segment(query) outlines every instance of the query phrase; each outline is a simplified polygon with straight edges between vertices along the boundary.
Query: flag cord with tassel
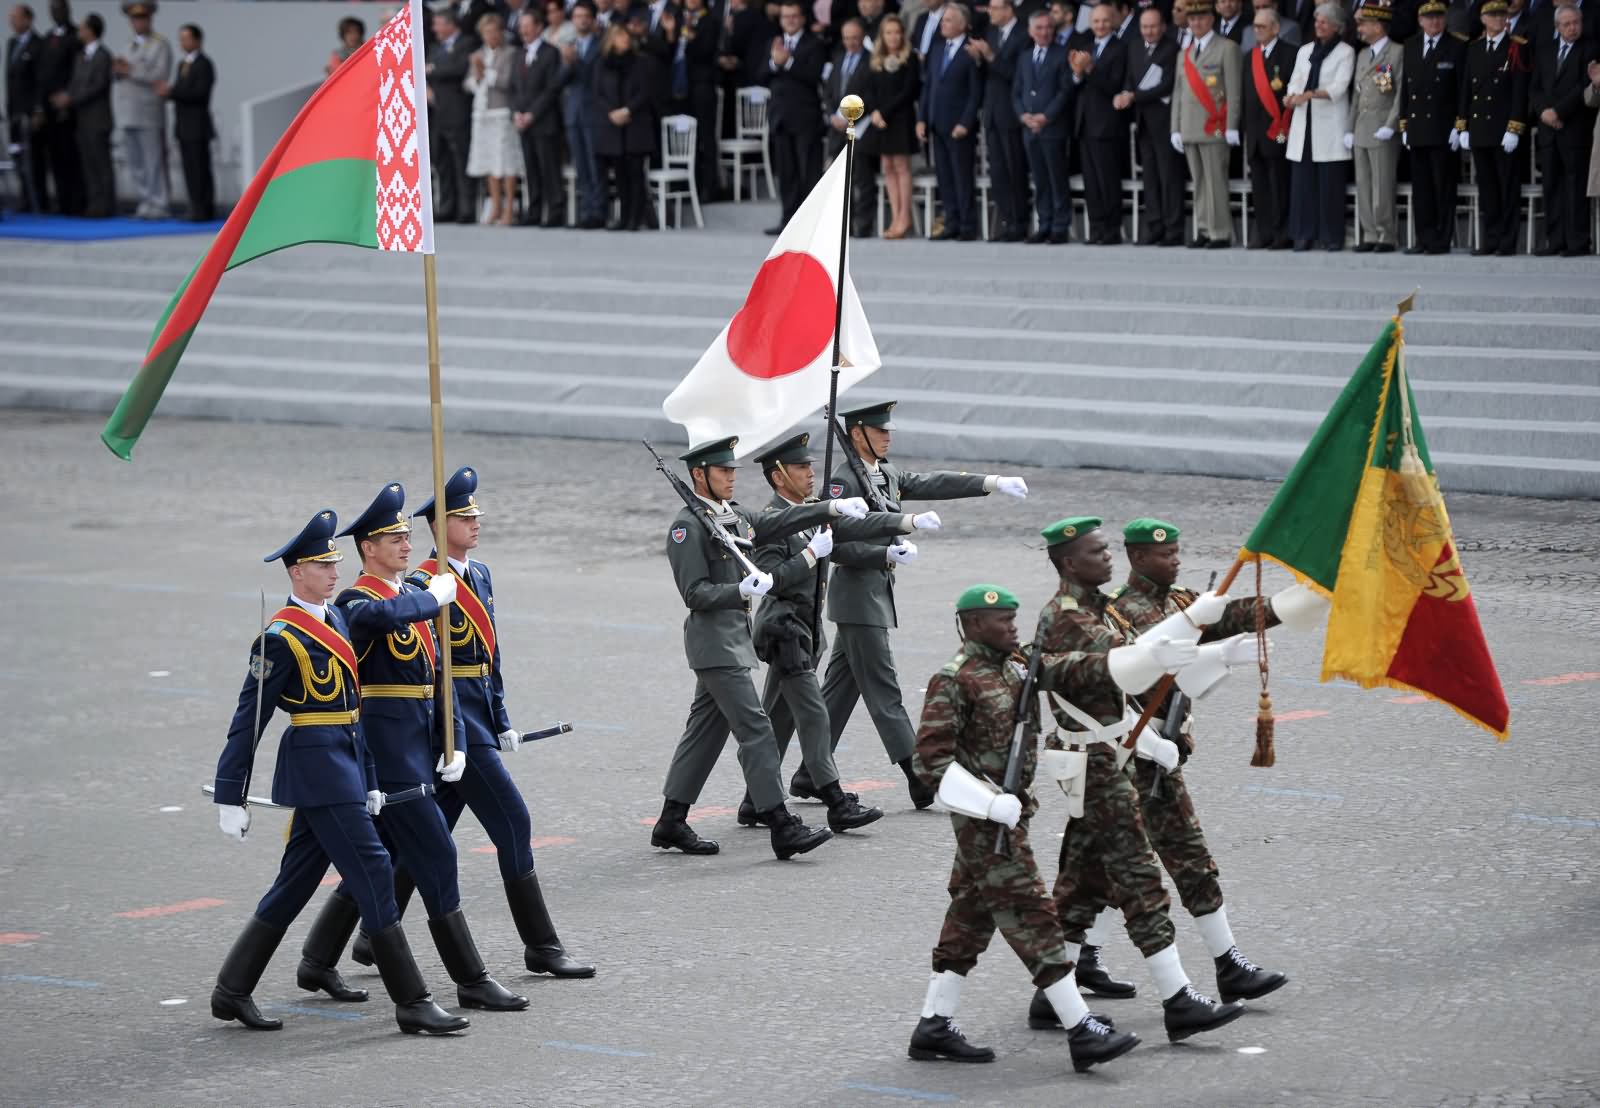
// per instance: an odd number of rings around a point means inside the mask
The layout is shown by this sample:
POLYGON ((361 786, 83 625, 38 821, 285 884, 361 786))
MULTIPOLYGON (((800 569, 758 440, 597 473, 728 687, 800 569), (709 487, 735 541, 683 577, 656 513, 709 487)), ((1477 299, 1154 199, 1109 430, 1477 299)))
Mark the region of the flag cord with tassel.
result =
POLYGON ((1258 554, 1255 558, 1255 635, 1257 640, 1260 687, 1256 725, 1256 740, 1251 762, 1252 767, 1271 768, 1275 763, 1275 718, 1269 688, 1269 665, 1267 635, 1267 603, 1262 586, 1262 559, 1258 554))

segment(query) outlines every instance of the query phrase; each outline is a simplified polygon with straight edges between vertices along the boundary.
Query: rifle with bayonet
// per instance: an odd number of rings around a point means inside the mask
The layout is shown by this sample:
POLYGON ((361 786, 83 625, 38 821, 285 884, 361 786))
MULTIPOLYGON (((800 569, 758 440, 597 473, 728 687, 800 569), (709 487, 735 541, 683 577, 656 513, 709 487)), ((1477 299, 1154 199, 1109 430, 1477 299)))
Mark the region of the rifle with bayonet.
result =
MULTIPOLYGON (((829 413, 826 419, 831 433, 838 443, 845 459, 862 489, 864 498, 868 500, 869 510, 876 512, 886 512, 890 510, 883 495, 871 481, 867 470, 851 440, 841 424, 829 413)), ((827 480, 831 480, 831 475, 825 475, 827 480)))
MULTIPOLYGON (((1036 704, 1036 689, 1043 658, 1043 646, 1049 622, 1049 607, 1040 616, 1031 646, 1026 673, 1018 692, 1014 710, 1013 731, 1003 783, 1003 791, 1021 797, 1020 783, 1023 761, 1022 750, 1030 717, 1036 704)), ((1009 856, 1010 846, 1006 828, 1002 825, 997 831, 994 852, 1009 856)))
POLYGON ((702 499, 674 472, 670 469, 665 461, 654 449, 646 439, 643 444, 655 460, 656 468, 666 477, 676 493, 702 525, 712 540, 725 548, 738 561, 749 575, 761 572, 745 553, 744 547, 752 546, 748 541, 736 538, 717 522, 709 505, 702 499))

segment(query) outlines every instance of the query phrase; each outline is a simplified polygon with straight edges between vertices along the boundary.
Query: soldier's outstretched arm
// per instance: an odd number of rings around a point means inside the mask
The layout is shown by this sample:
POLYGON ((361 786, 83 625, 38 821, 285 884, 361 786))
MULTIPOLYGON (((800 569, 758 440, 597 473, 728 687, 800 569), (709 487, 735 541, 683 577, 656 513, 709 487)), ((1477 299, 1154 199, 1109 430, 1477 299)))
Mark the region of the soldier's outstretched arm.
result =
POLYGON ((998 488, 999 475, 979 475, 950 471, 935 471, 927 473, 905 473, 900 475, 899 486, 901 500, 940 500, 970 498, 986 495, 998 488))
POLYGON ((763 511, 752 518, 752 526, 755 532, 754 541, 758 544, 764 544, 816 525, 830 523, 834 517, 828 501, 797 505, 788 508, 763 511))
POLYGON ((358 590, 350 589, 341 594, 335 602, 347 619, 353 639, 367 640, 399 630, 412 623, 437 618, 440 603, 428 592, 403 592, 392 599, 376 600, 358 590))

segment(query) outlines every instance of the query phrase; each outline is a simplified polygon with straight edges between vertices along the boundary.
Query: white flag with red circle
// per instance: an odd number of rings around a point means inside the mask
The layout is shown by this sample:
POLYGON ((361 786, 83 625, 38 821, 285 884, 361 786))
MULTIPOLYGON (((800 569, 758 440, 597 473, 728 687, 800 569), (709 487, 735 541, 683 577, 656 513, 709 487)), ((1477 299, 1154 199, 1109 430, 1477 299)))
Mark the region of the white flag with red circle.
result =
MULTIPOLYGON (((845 155, 842 151, 781 233, 754 280, 743 306, 663 404, 665 416, 686 428, 691 445, 738 435, 737 456, 751 453, 825 406, 828 400, 843 214, 847 190, 845 155)), ((843 288, 840 394, 881 367, 881 358, 846 265, 843 288)))

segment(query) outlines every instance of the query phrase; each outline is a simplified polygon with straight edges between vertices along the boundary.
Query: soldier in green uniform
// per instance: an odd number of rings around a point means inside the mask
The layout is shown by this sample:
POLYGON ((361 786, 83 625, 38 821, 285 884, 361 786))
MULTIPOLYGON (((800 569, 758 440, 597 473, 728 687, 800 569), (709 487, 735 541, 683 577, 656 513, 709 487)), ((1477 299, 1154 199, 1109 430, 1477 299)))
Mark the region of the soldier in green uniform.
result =
MULTIPOLYGON (((780 764, 793 734, 799 733, 803 764, 817 794, 828 807, 828 826, 836 832, 859 828, 882 818, 881 809, 861 805, 857 796, 843 792, 832 753, 829 718, 815 673, 815 663, 826 642, 812 645, 817 577, 813 569, 764 597, 756 615, 753 633, 756 653, 768 666, 762 701, 776 735, 780 764)), ((778 512, 814 501, 815 476, 807 432, 781 442, 756 457, 774 494, 765 511, 778 512)), ((835 544, 908 534, 915 529, 938 529, 939 519, 935 512, 919 514, 871 513, 862 522, 843 518, 832 526, 835 544)), ((813 536, 808 529, 780 537, 755 549, 754 559, 760 569, 776 575, 783 564, 800 555, 813 536)), ((747 791, 737 815, 741 826, 756 826, 762 822, 747 791)))
MULTIPOLYGON (((934 797, 918 780, 910 764, 916 736, 904 707, 889 641, 889 630, 897 626, 893 589, 896 568, 916 561, 916 545, 900 537, 843 543, 833 554, 834 567, 826 615, 839 626, 821 691, 830 716, 832 748, 836 748, 858 699, 864 699, 889 757, 904 772, 913 804, 919 809, 929 807, 934 797)), ((998 491, 1020 499, 1027 497, 1026 483, 1019 477, 948 472, 904 473, 886 460, 891 444, 893 400, 842 411, 841 417, 866 471, 870 488, 861 487, 848 461, 831 476, 829 496, 864 496, 870 509, 900 512, 902 500, 938 500, 977 497, 998 491)), ((790 783, 790 792, 797 797, 815 797, 816 791, 803 766, 790 783)))
MULTIPOLYGON (((1221 644, 1198 648, 1196 627, 1220 617, 1227 599, 1208 592, 1195 600, 1181 629, 1165 626, 1133 643, 1105 611, 1108 599, 1099 589, 1111 579, 1112 560, 1098 517, 1070 517, 1044 528, 1048 556, 1059 577, 1059 588, 1044 610, 1048 622, 1043 645, 1048 654, 1075 652, 1106 655, 1104 669, 1092 679, 1074 683, 1069 694, 1050 693, 1050 701, 1061 735, 1052 734, 1047 743, 1087 757, 1061 761, 1062 771, 1053 775, 1068 788, 1070 818, 1063 840, 1054 898, 1073 960, 1101 906, 1110 903, 1123 911, 1129 935, 1144 955, 1163 1004, 1165 1029, 1172 1042, 1225 1025, 1243 1013, 1240 1003, 1217 1002, 1195 990, 1181 966, 1160 869, 1145 833, 1137 790, 1124 768, 1128 753, 1122 744, 1135 718, 1128 710, 1126 692, 1143 692, 1165 671, 1178 670, 1180 683, 1189 669, 1213 667, 1226 648, 1221 644), (1143 654, 1118 651, 1129 644, 1144 648, 1143 654)), ((1028 1012, 1030 1027, 1056 1027, 1055 1010, 1038 994, 1028 1012)), ((1147 727, 1138 741, 1142 749, 1158 752, 1162 740, 1147 727)))
MULTIPOLYGON (((689 716, 665 779, 663 812, 652 830, 651 845, 696 854, 717 854, 718 844, 698 837, 686 820, 732 730, 738 744, 738 756, 754 805, 770 828, 773 851, 781 860, 811 851, 831 837, 829 829, 810 829, 785 808, 776 739, 750 676, 757 660, 751 635, 750 601, 808 575, 832 547, 832 532, 820 529, 802 550, 769 573, 747 568, 707 532, 701 513, 684 506, 669 528, 666 549, 680 594, 689 610, 683 628, 687 660, 697 679, 689 716)), ((681 456, 688 468, 693 489, 720 528, 747 550, 843 515, 863 520, 867 508, 859 498, 838 499, 756 514, 734 502, 736 437, 699 445, 681 456)))
MULTIPOLYGON (((1029 820, 1038 807, 1030 787, 1037 762, 1038 700, 1028 703, 1017 793, 1003 792, 991 782, 1005 780, 1023 672, 1012 656, 1019 646, 1015 617, 1019 602, 1010 591, 995 585, 975 585, 960 595, 956 607, 963 642, 954 657, 929 681, 914 756, 915 772, 950 812, 957 850, 948 885, 950 903, 932 959, 932 974, 922 1013, 907 1052, 915 1060, 992 1062, 994 1051, 969 1043, 953 1020, 963 983, 998 929, 1026 967, 1068 1034, 1069 1051, 1077 1072, 1122 1055, 1139 1043, 1137 1036, 1120 1032, 1088 1011, 1073 977, 1073 959, 1029 842, 1029 820), (1003 827, 1008 850, 996 853, 996 836, 1003 827)), ((1105 668, 1104 655, 1069 654, 1042 658, 1037 687, 1051 690, 1090 679, 1105 668)))

